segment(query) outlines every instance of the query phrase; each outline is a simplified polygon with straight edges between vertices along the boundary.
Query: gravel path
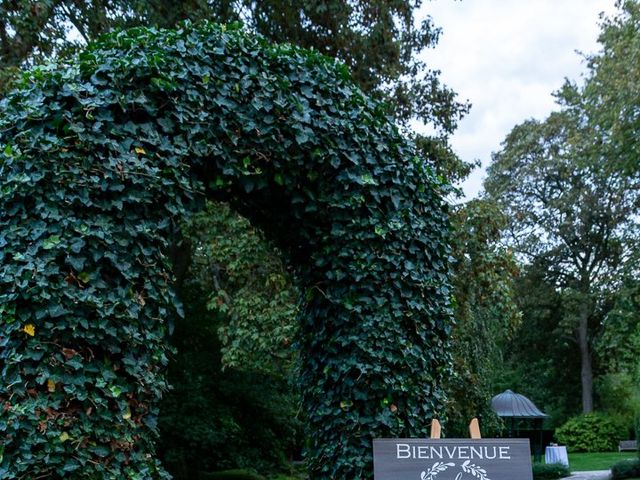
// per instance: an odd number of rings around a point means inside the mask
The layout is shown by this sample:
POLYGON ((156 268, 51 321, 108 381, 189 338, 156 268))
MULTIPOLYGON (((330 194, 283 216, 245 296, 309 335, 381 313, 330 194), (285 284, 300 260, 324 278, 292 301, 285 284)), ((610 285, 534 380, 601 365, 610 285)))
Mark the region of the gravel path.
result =
POLYGON ((604 471, 595 471, 575 472, 571 477, 565 477, 569 480, 606 480, 610 477, 610 473, 609 469, 604 471))

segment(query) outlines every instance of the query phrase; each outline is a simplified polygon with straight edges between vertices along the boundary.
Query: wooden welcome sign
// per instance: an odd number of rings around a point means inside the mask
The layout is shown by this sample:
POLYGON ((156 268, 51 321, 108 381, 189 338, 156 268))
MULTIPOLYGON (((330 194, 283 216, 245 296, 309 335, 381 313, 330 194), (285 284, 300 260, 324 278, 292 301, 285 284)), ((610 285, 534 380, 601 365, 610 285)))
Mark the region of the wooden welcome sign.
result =
POLYGON ((481 439, 477 420, 473 420, 470 428, 472 439, 440 439, 440 426, 435 419, 432 428, 432 439, 376 439, 373 443, 374 465, 374 480, 532 480, 532 472, 529 439, 481 439))

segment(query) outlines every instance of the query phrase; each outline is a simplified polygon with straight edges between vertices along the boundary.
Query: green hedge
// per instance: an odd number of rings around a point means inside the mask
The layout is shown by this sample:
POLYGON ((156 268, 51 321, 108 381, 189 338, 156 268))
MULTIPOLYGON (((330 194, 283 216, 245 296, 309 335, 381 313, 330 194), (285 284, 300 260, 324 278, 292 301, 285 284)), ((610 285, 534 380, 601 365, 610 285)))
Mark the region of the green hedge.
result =
POLYGON ((640 459, 635 459, 631 460, 627 460, 619 462, 614 465, 611 470, 612 474, 610 479, 615 480, 631 479, 640 478, 640 459))
POLYGON ((294 268, 304 294, 298 343, 302 357, 300 384, 304 397, 311 476, 316 479, 372 478, 371 440, 376 437, 426 437, 430 419, 441 414, 445 401, 441 380, 451 372, 446 343, 451 329, 448 224, 441 183, 376 103, 354 86, 345 67, 321 55, 286 45, 276 46, 241 30, 208 24, 171 31, 137 29, 110 35, 80 54, 72 66, 41 67, 30 71, 0 103, 0 398, 0 478, 137 479, 169 478, 155 456, 159 399, 167 389, 168 336, 181 309, 172 288, 172 272, 167 253, 182 216, 199 208, 205 197, 227 200, 278 245, 294 268))
POLYGON ((534 463, 532 468, 533 470, 533 480, 552 480, 567 477, 571 475, 571 473, 568 467, 562 464, 548 464, 534 463))
POLYGON ((568 451, 573 452, 605 452, 617 450, 618 442, 625 438, 628 433, 625 425, 618 419, 604 414, 594 413, 590 413, 571 418, 564 424, 556 430, 555 435, 559 442, 567 446, 568 451))

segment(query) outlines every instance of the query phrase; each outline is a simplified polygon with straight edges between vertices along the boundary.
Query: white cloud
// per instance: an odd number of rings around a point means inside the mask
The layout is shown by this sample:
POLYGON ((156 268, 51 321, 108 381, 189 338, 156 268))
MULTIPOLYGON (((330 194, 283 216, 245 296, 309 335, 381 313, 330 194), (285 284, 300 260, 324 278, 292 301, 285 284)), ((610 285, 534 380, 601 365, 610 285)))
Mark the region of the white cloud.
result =
POLYGON ((585 69, 582 58, 575 50, 590 53, 598 50, 599 12, 615 13, 614 0, 433 0, 423 4, 422 13, 431 15, 436 25, 442 27, 443 33, 437 47, 424 53, 424 58, 430 67, 441 70, 443 82, 457 91, 461 99, 469 99, 473 105, 471 113, 462 121, 452 140, 453 147, 464 160, 480 159, 484 167, 474 173, 463 186, 467 198, 475 197, 480 190, 484 171, 490 160, 491 152, 498 150, 501 142, 513 126, 529 118, 544 118, 556 107, 551 93, 561 87, 565 78, 578 80, 585 69))

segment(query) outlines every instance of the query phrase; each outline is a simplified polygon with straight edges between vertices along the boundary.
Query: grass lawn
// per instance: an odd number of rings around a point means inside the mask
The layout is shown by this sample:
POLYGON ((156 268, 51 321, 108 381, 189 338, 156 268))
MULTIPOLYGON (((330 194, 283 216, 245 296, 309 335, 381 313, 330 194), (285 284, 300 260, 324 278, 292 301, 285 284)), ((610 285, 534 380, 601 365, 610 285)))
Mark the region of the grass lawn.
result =
POLYGON ((637 458, 637 452, 605 452, 603 453, 568 453, 570 467, 571 471, 585 471, 606 470, 610 469, 613 464, 623 460, 637 458))

